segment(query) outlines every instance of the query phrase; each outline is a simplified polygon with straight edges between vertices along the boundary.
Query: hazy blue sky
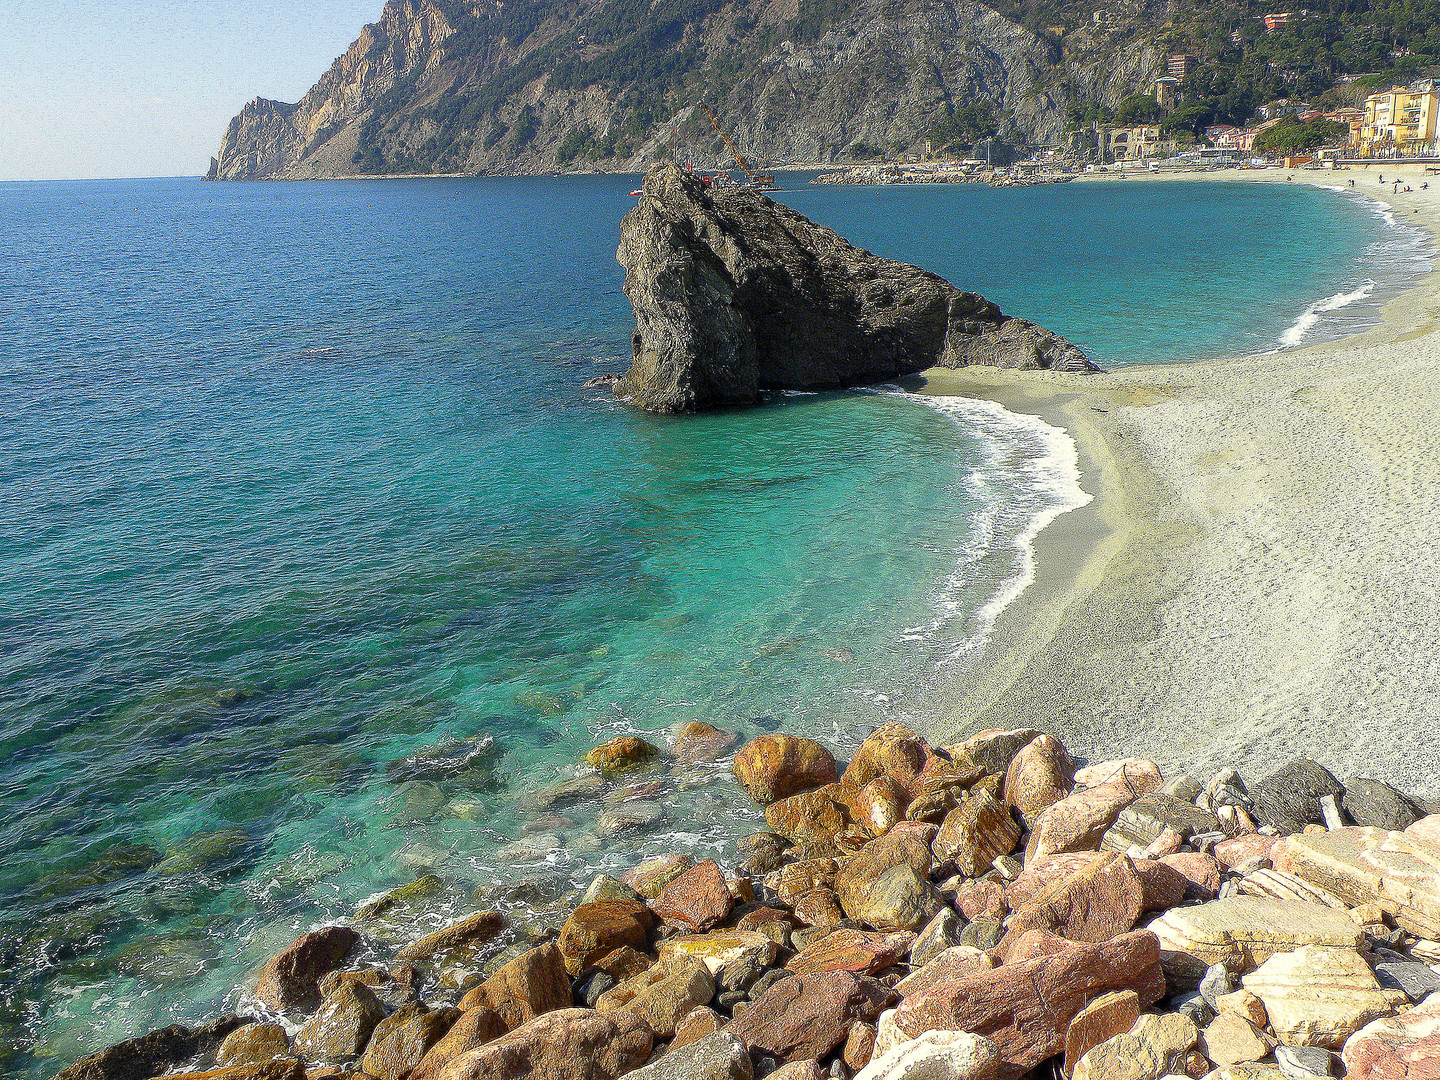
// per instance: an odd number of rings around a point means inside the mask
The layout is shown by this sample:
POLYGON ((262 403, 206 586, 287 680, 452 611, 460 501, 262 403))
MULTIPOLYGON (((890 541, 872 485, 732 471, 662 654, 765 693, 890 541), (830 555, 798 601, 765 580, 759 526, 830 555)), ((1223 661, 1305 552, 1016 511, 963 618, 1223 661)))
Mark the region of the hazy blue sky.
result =
POLYGON ((203 174, 230 118, 255 95, 295 102, 381 11, 384 0, 111 0, 0 0, 0 180, 203 174))

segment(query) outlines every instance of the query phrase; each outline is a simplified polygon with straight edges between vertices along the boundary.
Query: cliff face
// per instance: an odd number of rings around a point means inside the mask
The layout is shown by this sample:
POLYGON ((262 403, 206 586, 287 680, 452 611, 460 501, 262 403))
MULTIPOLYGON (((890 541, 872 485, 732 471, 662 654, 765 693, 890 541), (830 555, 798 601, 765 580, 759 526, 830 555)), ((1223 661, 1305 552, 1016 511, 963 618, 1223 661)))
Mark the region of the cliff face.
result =
POLYGON ((973 364, 1086 372, 1097 370, 1073 344, 1024 320, 1005 316, 995 305, 922 269, 874 256, 754 189, 706 191, 699 180, 669 163, 648 172, 638 204, 623 218, 618 258, 626 270, 625 290, 636 316, 631 369, 615 384, 616 395, 652 412, 677 413, 757 402, 763 389, 828 390, 891 379, 936 366, 962 367, 973 364))
POLYGON ((1050 141, 1062 134, 1068 106, 1095 102, 1114 105, 1157 72, 1161 56, 1147 44, 1134 41, 1119 52, 1076 31, 1059 46, 978 3, 958 0, 389 0, 380 16, 297 104, 256 99, 230 123, 211 174, 218 179, 302 178, 401 172, 537 172, 560 168, 637 169, 662 158, 728 164, 728 157, 697 103, 710 103, 746 154, 760 161, 832 161, 862 149, 898 152, 965 131, 971 140, 997 128, 1004 138, 1050 141))

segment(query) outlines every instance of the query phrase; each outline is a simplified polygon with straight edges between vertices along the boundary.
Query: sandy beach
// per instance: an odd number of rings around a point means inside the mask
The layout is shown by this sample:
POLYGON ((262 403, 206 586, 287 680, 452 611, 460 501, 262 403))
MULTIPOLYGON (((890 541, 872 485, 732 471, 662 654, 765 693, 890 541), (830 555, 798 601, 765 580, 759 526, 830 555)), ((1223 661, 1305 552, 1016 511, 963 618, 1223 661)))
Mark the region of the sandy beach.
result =
MULTIPOLYGON (((1003 615, 986 647, 942 693, 935 733, 950 736, 982 728, 1031 726, 1052 731, 1070 748, 1095 760, 1120 754, 1149 756, 1168 769, 1233 765, 1250 777, 1266 776, 1300 754, 1315 757, 1341 777, 1367 774, 1429 799, 1440 795, 1440 387, 1440 275, 1432 273, 1387 305, 1380 326, 1337 342, 1244 359, 1133 367, 1091 377, 971 369, 929 371, 926 392, 984 397, 1067 429, 1079 446, 1084 485, 1095 501, 1061 517, 1038 537, 1035 581, 1003 615)), ((1345 185, 1391 204, 1398 218, 1440 237, 1440 190, 1413 166, 1403 173, 1415 191, 1393 195, 1375 179, 1391 169, 1193 173, 1172 178, 1345 185)), ((1169 177, 1146 176, 1100 182, 1165 182, 1169 177)))

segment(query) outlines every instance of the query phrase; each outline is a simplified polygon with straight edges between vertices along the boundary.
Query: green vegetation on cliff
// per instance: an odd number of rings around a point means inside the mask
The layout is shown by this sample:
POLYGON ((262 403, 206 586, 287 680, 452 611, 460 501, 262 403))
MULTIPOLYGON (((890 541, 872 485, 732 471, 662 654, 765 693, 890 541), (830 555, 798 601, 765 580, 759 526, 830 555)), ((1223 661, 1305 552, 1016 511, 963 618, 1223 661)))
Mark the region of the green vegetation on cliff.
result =
POLYGON ((1440 0, 1321 0, 1268 33, 1259 0, 877 0, 520 0, 484 5, 463 0, 389 0, 381 17, 297 107, 257 100, 231 124, 218 164, 219 176, 330 175, 344 173, 523 171, 590 166, 618 168, 669 157, 722 162, 725 150, 696 104, 711 103, 746 154, 758 160, 857 160, 924 149, 967 154, 980 144, 1061 143, 1092 123, 1162 123, 1170 132, 1196 134, 1213 122, 1245 123, 1266 102, 1285 97, 1325 105, 1351 103, 1374 86, 1423 71, 1440 56, 1440 0), (1152 88, 1172 54, 1189 56, 1180 109, 1167 116, 1153 103, 1152 88), (1376 75, 1339 85, 1340 75, 1376 75))

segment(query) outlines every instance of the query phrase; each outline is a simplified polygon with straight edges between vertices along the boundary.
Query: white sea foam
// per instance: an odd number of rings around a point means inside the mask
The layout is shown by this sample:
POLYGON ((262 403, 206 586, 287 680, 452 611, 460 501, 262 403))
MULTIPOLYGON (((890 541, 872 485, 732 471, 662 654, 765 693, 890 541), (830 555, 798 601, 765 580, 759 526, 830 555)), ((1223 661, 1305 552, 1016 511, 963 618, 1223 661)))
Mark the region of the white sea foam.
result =
POLYGON ((956 568, 941 588, 934 621, 928 626, 911 628, 906 637, 932 640, 966 614, 977 578, 986 576, 979 568, 981 561, 998 554, 1008 562, 1008 573, 982 606, 968 617, 960 642, 946 652, 943 662, 953 660, 975 650, 988 639, 1000 615, 1033 582, 1035 571, 1034 541, 1045 527, 1065 512, 1087 505, 1093 497, 1082 489, 1077 447, 1068 433, 1034 416, 1013 413, 990 401, 961 397, 906 394, 909 398, 947 416, 982 440, 981 463, 965 484, 980 506, 965 544, 958 551, 956 568))
POLYGON ((1332 295, 1311 305, 1280 335, 1279 344, 1282 348, 1290 348, 1298 346, 1303 338, 1320 320, 1324 313, 1336 311, 1369 297, 1378 284, 1372 279, 1366 278, 1357 289, 1332 295))

